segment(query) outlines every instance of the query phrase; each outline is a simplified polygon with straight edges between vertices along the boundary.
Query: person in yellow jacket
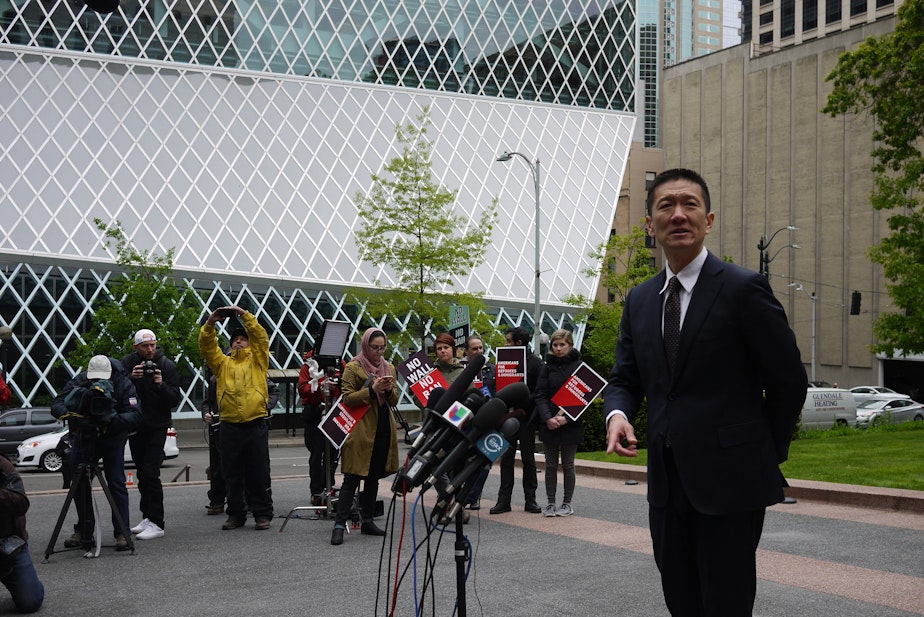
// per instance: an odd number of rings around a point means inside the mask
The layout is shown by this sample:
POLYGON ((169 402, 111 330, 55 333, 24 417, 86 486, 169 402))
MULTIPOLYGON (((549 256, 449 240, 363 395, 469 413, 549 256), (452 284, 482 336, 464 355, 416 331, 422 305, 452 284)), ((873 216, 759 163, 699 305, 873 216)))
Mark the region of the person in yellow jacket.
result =
POLYGON ((384 536, 385 532, 373 522, 379 480, 397 471, 399 462, 395 420, 390 412, 390 406, 395 405, 398 399, 395 367, 384 358, 387 347, 385 332, 377 328, 368 328, 361 339, 361 352, 347 363, 341 380, 342 402, 348 409, 368 405, 368 409, 358 421, 344 443, 341 452, 341 469, 344 475, 331 540, 332 545, 342 545, 347 521, 350 517, 354 499, 360 480, 365 482, 358 502, 362 522, 360 530, 364 535, 384 536))
POLYGON ((200 352, 216 379, 216 397, 221 427, 221 464, 227 487, 227 519, 222 526, 223 531, 242 527, 246 521, 248 508, 254 518, 254 530, 265 530, 269 528, 273 513, 268 442, 268 427, 265 419, 268 396, 266 377, 269 359, 269 339, 266 331, 252 314, 237 306, 220 307, 212 312, 200 330, 198 340, 200 352), (244 326, 231 331, 231 354, 225 355, 218 345, 215 324, 222 318, 237 316, 244 326))

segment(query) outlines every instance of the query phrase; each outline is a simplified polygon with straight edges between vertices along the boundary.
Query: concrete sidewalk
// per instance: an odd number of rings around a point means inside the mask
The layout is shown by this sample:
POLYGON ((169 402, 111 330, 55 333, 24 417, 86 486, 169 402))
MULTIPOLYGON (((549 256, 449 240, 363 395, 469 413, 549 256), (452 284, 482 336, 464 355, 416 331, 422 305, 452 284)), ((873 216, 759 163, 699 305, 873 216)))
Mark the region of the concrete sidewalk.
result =
MULTIPOLYGON (((105 499, 98 493, 104 540, 110 544, 97 559, 83 559, 79 551, 54 552, 45 564, 42 558, 65 497, 63 490, 32 495, 28 522, 31 552, 47 594, 42 614, 74 617, 194 615, 198 617, 237 615, 352 617, 389 614, 386 608, 394 597, 396 615, 452 615, 458 585, 453 533, 445 537, 438 530, 427 543, 416 492, 393 502, 386 541, 352 532, 341 547, 330 546, 331 520, 291 519, 282 533, 282 517, 293 507, 307 503, 304 475, 272 479, 276 517, 269 531, 255 531, 251 525, 231 531, 219 530, 224 517, 205 515, 202 481, 165 486, 166 534, 161 540, 137 541, 135 554, 113 551, 105 499), (431 572, 433 585, 422 593, 431 572)), ((642 470, 627 465, 582 463, 574 503, 577 514, 563 519, 525 513, 518 480, 512 513, 488 515, 499 484, 496 468, 486 483, 482 507, 462 529, 469 560, 462 589, 470 616, 601 616, 662 617, 666 615, 647 531, 646 482, 628 486, 623 479, 642 470)), ((758 556, 758 591, 754 615, 761 617, 905 617, 924 614, 924 515, 833 505, 801 499, 797 504, 770 507, 758 556)), ((131 522, 138 521, 138 492, 130 490, 131 522)), ((381 482, 380 491, 388 512, 392 505, 388 481, 381 482)), ((274 437, 274 456, 295 442, 274 437)), ((0 614, 12 610, 11 599, 0 591, 0 614)), ((75 517, 72 511, 54 550, 58 551, 75 517)), ((429 509, 434 499, 426 493, 421 499, 429 509)))

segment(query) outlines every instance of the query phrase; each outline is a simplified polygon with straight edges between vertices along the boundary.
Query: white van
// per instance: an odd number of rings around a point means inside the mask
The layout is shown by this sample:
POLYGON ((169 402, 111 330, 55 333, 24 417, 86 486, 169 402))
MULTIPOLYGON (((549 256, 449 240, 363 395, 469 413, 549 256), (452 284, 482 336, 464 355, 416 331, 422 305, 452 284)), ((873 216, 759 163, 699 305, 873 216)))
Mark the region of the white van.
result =
POLYGON ((806 399, 802 409, 801 426, 803 430, 821 429, 826 430, 836 425, 843 426, 855 426, 857 417, 856 403, 852 393, 848 390, 836 388, 820 388, 810 387, 807 391, 806 399))

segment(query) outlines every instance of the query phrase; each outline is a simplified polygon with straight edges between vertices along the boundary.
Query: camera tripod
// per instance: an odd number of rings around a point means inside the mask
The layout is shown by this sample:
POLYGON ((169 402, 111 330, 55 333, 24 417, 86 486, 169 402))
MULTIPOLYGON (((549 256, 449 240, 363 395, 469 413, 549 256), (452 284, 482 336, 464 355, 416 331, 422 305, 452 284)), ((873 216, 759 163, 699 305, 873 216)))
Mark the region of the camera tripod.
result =
POLYGON ((130 532, 115 503, 106 481, 100 469, 95 440, 85 439, 83 435, 79 437, 81 460, 74 471, 70 488, 57 520, 55 527, 44 554, 45 564, 53 552, 71 503, 81 490, 82 498, 77 501, 82 543, 81 548, 86 551, 84 557, 99 557, 101 542, 100 516, 97 509, 94 517, 95 525, 94 533, 95 543, 89 541, 90 533, 87 517, 96 506, 92 498, 92 489, 94 477, 98 482, 104 493, 120 532, 127 542, 128 549, 134 554, 134 543, 130 532))
MULTIPOLYGON (((325 436, 324 441, 324 455, 322 469, 325 476, 325 486, 318 503, 313 502, 309 506, 294 506, 285 517, 285 519, 278 532, 283 531, 290 518, 305 518, 294 514, 295 512, 304 511, 314 512, 315 516, 310 518, 314 520, 319 520, 323 518, 331 518, 337 506, 335 497, 337 493, 333 485, 333 479, 339 458, 339 450, 335 453, 329 440, 325 436)), ((321 422, 331 408, 331 401, 330 382, 333 378, 336 370, 332 365, 324 368, 325 378, 322 388, 323 396, 323 412, 321 416, 321 422)), ((308 428, 306 425, 305 430, 307 435, 308 428)))

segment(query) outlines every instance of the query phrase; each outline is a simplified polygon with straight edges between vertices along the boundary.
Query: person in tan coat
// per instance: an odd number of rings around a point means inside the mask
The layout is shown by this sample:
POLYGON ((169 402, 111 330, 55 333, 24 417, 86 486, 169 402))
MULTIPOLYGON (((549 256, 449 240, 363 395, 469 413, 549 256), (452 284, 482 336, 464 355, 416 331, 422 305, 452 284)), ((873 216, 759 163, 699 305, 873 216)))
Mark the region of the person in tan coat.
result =
POLYGON ((347 364, 341 379, 342 403, 349 408, 368 407, 346 439, 341 450, 341 470, 344 476, 338 500, 336 517, 331 539, 331 545, 342 545, 347 520, 350 516, 355 496, 360 480, 365 480, 359 502, 362 535, 385 536, 385 531, 378 527, 373 520, 379 479, 398 471, 398 453, 396 424, 389 407, 397 403, 396 374, 394 366, 384 359, 387 343, 384 332, 376 328, 369 328, 363 334, 360 353, 347 364))

